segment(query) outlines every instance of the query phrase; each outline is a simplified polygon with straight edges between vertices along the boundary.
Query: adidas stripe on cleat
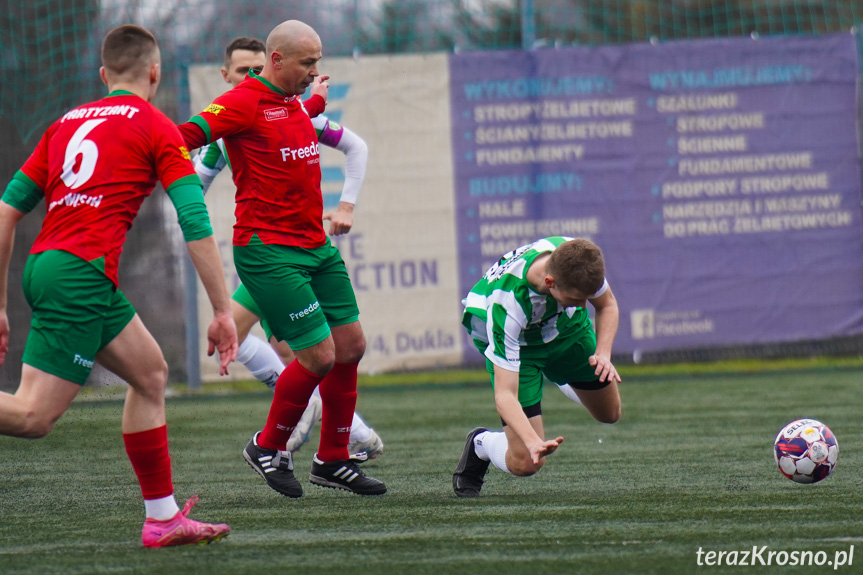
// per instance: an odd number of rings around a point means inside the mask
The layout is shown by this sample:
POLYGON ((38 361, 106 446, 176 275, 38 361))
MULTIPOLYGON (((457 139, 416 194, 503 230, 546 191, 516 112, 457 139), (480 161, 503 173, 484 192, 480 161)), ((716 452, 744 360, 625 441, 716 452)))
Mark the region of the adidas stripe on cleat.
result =
POLYGON ((321 462, 315 454, 310 474, 310 482, 320 486, 346 490, 359 495, 381 495, 386 493, 386 487, 383 482, 368 476, 359 468, 354 460, 344 460, 332 462, 321 462))
POLYGON ((256 433, 243 450, 243 455, 248 463, 267 483, 271 488, 283 495, 294 498, 302 497, 303 491, 301 485, 294 475, 292 457, 290 452, 259 447, 256 440, 260 433, 256 433))

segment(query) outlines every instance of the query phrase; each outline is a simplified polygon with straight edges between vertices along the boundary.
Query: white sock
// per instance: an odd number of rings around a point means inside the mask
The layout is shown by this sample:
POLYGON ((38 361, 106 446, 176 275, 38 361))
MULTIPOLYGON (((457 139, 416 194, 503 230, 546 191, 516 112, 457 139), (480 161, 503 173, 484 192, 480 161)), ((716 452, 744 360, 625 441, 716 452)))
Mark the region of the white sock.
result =
POLYGON ((150 500, 144 500, 146 517, 161 521, 164 521, 173 518, 179 510, 178 505, 173 494, 166 497, 150 500))
POLYGON ((363 442, 368 440, 371 435, 371 428, 363 421, 359 415, 355 411, 353 418, 350 436, 350 442, 363 442))
POLYGON ((282 361, 270 345, 254 335, 249 334, 239 347, 237 354, 237 361, 243 364, 253 375, 257 379, 272 389, 278 377, 284 368, 282 361))
POLYGON ((493 432, 487 431, 477 435, 474 439, 474 445, 476 453, 481 459, 489 461, 500 470, 511 474, 506 464, 506 453, 508 449, 508 442, 505 432, 493 432))
POLYGON ((568 398, 577 404, 582 405, 582 403, 575 391, 568 383, 563 385, 558 385, 559 390, 568 398))

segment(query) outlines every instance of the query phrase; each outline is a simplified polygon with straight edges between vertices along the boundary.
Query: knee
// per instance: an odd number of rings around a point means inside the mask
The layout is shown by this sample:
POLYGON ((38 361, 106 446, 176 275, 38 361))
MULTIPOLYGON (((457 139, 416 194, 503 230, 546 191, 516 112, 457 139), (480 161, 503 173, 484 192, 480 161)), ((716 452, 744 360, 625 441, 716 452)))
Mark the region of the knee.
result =
POLYGON ((298 356, 300 363, 304 368, 313 373, 320 376, 324 376, 330 372, 335 363, 335 350, 330 346, 323 346, 319 345, 312 348, 298 356))
POLYGON ((45 437, 52 431, 55 424, 59 417, 51 417, 32 410, 26 413, 22 421, 21 427, 16 435, 21 438, 33 439, 37 439, 45 437))
POLYGON ((612 424, 616 423, 620 419, 622 411, 619 404, 600 413, 596 414, 595 418, 601 423, 612 424))
POLYGON ((366 348, 366 341, 364 336, 361 336, 351 341, 346 345, 342 345, 338 352, 338 361, 341 363, 358 363, 363 358, 366 348))
POLYGON ((153 397, 163 397, 166 391, 168 379, 168 366, 164 358, 160 358, 158 362, 153 362, 147 370, 143 371, 136 376, 133 381, 127 383, 140 393, 153 397))
POLYGON ((537 473, 542 467, 544 463, 544 458, 541 458, 539 464, 534 464, 530 458, 514 458, 513 461, 507 461, 507 466, 509 470, 514 476, 523 477, 528 477, 537 473))
POLYGON ((154 389, 158 389, 160 393, 164 394, 167 386, 169 369, 167 363, 163 357, 152 369, 151 373, 149 375, 149 379, 151 379, 154 389))

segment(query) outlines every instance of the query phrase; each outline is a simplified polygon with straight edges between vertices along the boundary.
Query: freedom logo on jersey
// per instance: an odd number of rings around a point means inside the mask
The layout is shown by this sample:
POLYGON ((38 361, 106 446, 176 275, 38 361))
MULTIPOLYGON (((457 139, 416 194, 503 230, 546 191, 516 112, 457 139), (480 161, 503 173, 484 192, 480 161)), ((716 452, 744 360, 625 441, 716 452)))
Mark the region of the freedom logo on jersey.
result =
POLYGON ((319 147, 317 143, 313 141, 306 147, 297 149, 293 149, 289 147, 281 148, 280 151, 281 152, 283 161, 301 159, 314 157, 319 155, 319 147))

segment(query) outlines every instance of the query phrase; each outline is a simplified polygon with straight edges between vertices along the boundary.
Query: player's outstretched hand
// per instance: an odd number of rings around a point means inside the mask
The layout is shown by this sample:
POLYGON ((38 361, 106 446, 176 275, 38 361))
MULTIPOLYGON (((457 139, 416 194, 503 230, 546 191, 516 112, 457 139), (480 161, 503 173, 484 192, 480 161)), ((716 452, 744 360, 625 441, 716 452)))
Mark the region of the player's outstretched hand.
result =
POLYGON ((535 465, 539 465, 541 458, 552 454, 565 439, 561 436, 560 436, 552 440, 546 440, 529 447, 530 456, 532 461, 535 465))
POLYGON ((230 312, 225 312, 221 313, 217 313, 209 326, 207 334, 208 344, 208 356, 212 356, 218 348, 220 364, 220 375, 228 375, 228 364, 236 359, 238 347, 238 339, 236 327, 232 316, 230 312))
POLYGON ((8 351, 9 333, 10 331, 6 311, 0 313, 0 365, 2 365, 5 360, 6 355, 8 351))
POLYGON ((310 95, 320 95, 326 102, 328 98, 328 89, 329 85, 328 81, 331 76, 325 75, 321 76, 317 76, 311 85, 310 95))
POLYGON ((329 233, 330 236, 336 236, 346 234, 351 230, 353 223, 353 205, 345 202, 340 202, 337 209, 323 215, 323 220, 330 222, 329 233))
POLYGON ((595 373, 598 377, 600 382, 609 382, 620 383, 621 379, 616 369, 612 363, 609 357, 603 354, 595 354, 589 357, 589 364, 596 368, 595 373))

